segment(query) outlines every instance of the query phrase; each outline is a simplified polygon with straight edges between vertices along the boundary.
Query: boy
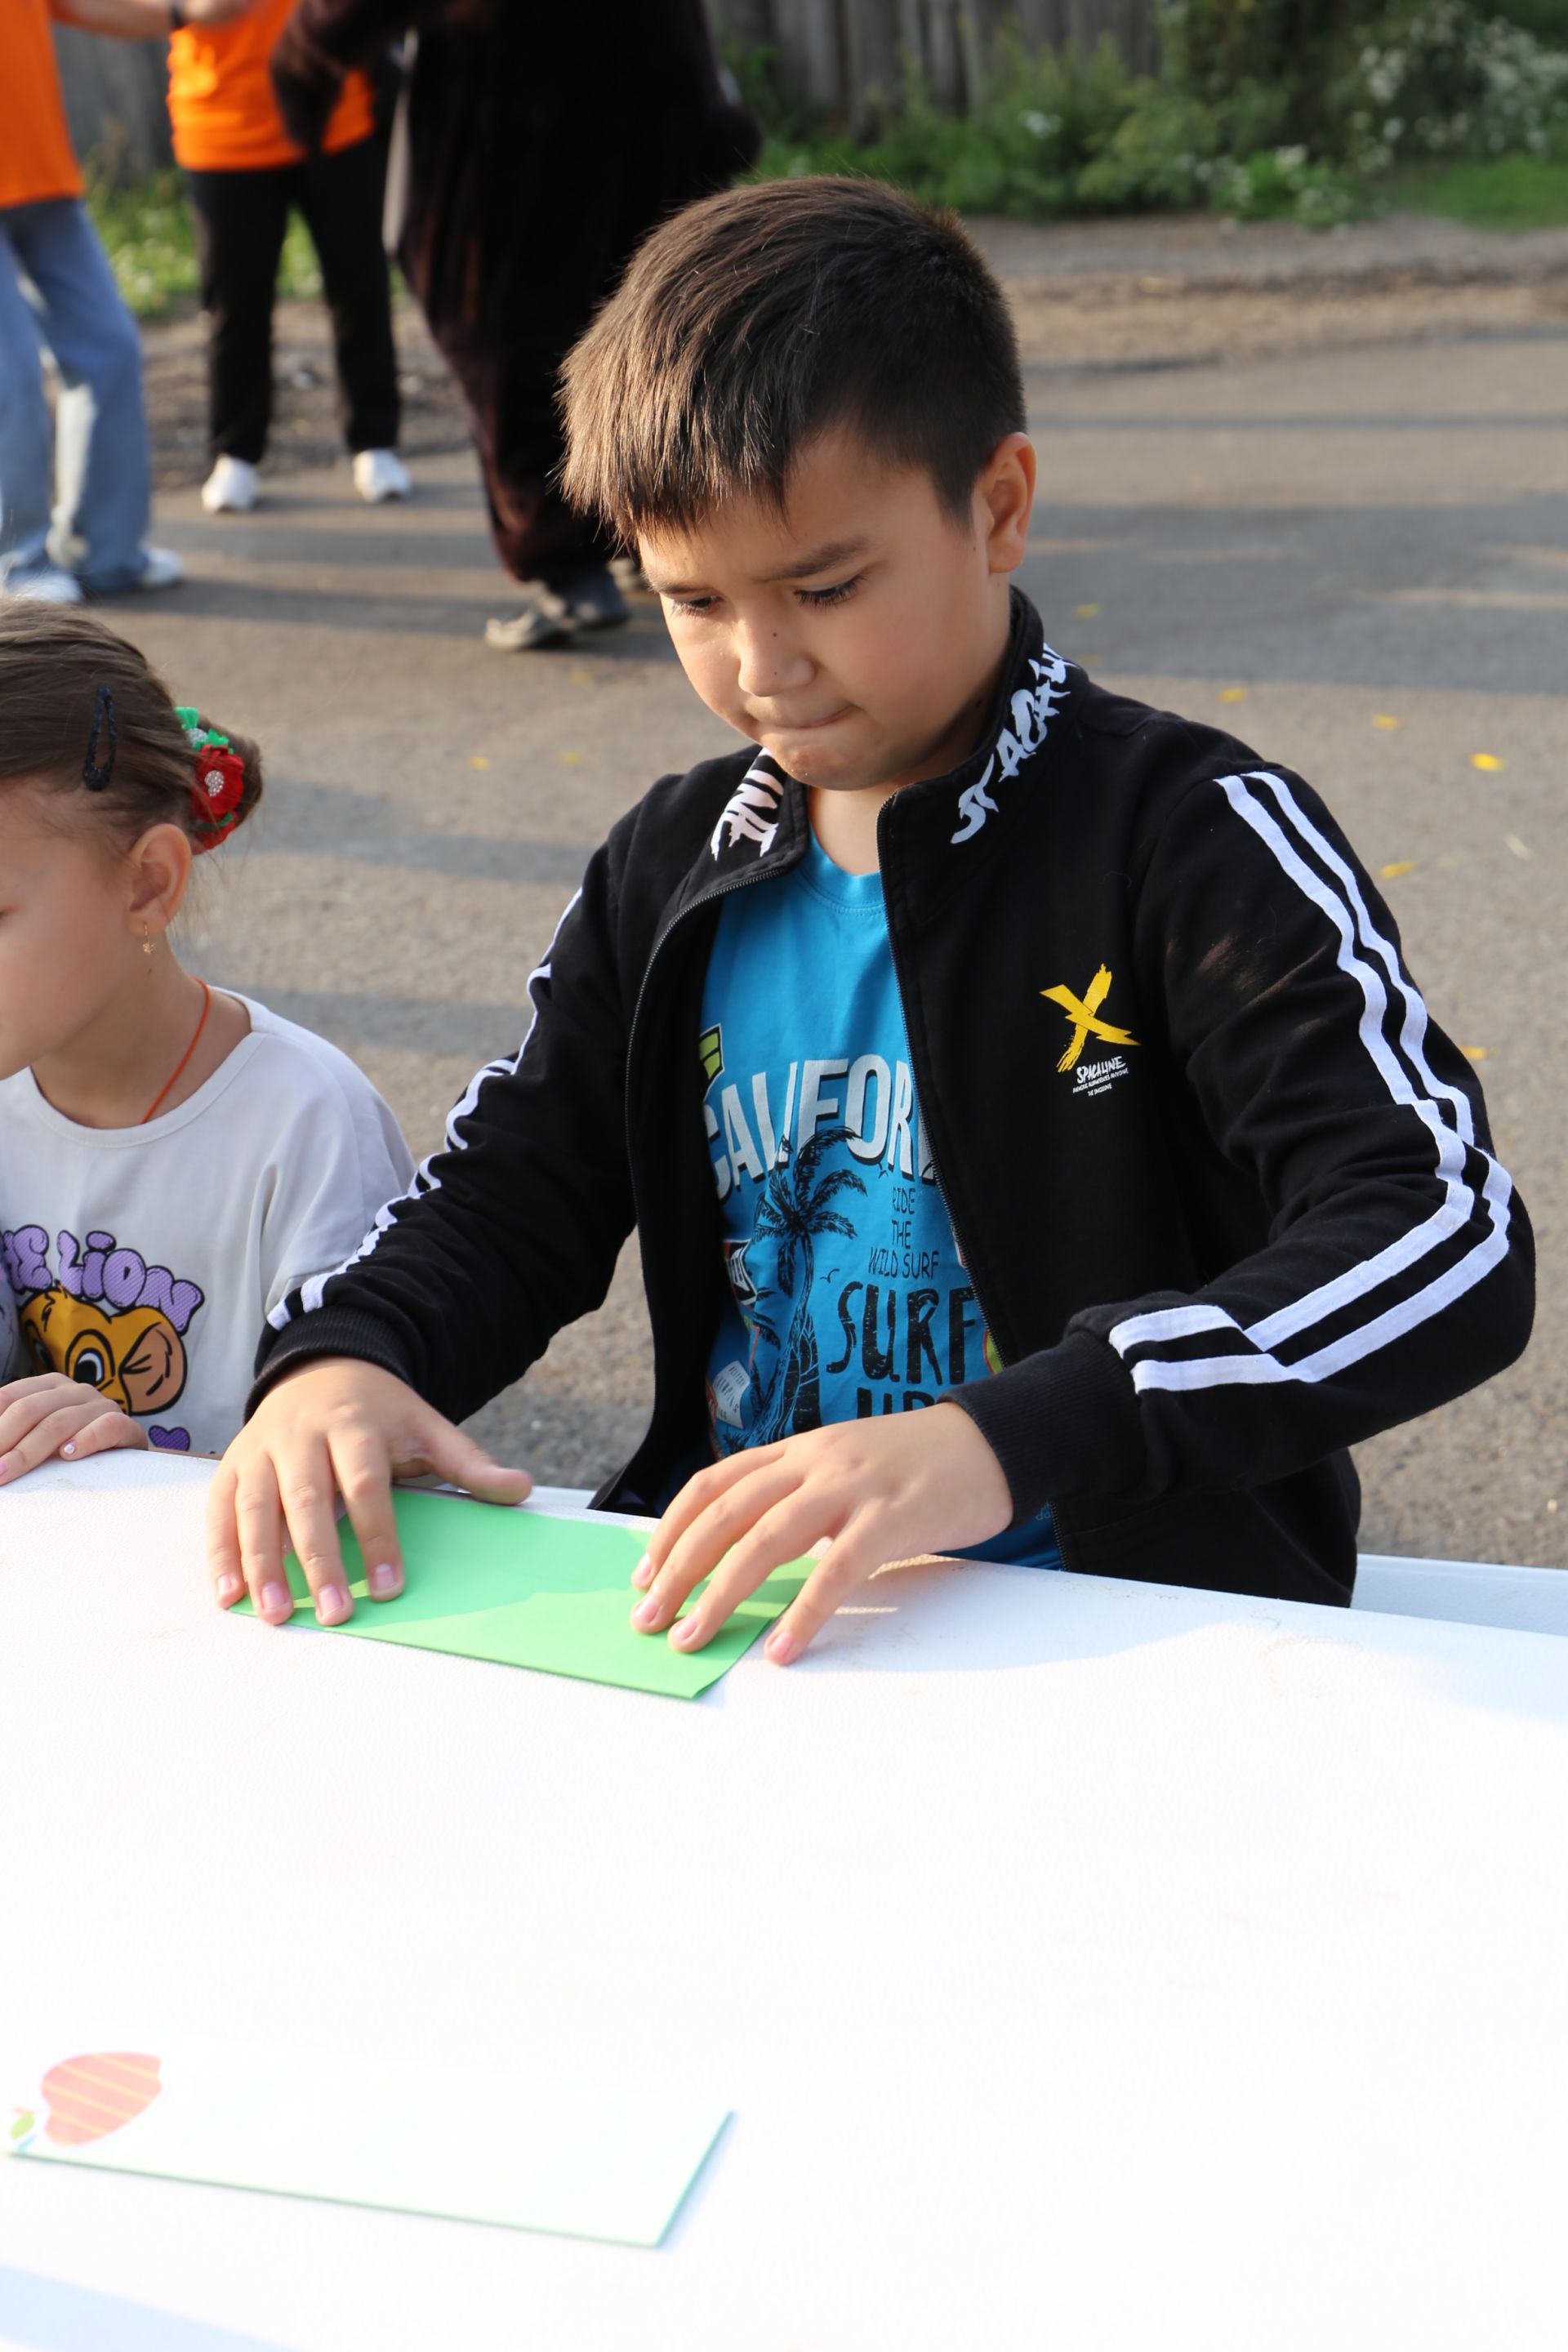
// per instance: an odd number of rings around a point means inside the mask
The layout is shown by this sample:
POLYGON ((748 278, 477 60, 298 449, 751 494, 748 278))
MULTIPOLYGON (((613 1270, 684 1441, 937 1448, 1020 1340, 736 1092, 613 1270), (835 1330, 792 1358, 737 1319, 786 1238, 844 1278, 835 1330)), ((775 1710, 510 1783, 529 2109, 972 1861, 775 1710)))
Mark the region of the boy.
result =
POLYGON ((959 228, 872 184, 820 179, 735 190, 681 214, 652 237, 566 368, 567 492, 636 542, 688 676, 707 704, 760 746, 663 781, 614 828, 530 982, 534 1022, 518 1055, 479 1074, 409 1197, 388 1205, 353 1261, 288 1301, 262 1344, 254 1412, 215 1481, 211 1547, 219 1598, 289 1614, 279 1561, 285 1518, 327 1622, 349 1613, 331 1505, 341 1488, 381 1596, 399 1588, 388 1472, 432 1468, 499 1502, 528 1490, 453 1428, 603 1297, 623 1236, 637 1224, 655 1343, 656 1398, 646 1439, 599 1503, 665 1514, 638 1573, 634 1623, 699 1648, 769 1570, 826 1538, 827 1551, 766 1645, 784 1664, 879 1564, 931 1549, 1343 1604, 1353 1582, 1357 1492, 1347 1444, 1447 1399, 1510 1361, 1527 1339, 1533 1286, 1527 1221, 1489 1145, 1474 1073, 1428 1020, 1377 893, 1310 791, 1229 738, 1106 694, 1051 648, 1010 577, 1025 555, 1035 472, 1013 335, 999 289, 959 228), (710 1570, 714 1580, 680 1625, 675 1611, 710 1570))

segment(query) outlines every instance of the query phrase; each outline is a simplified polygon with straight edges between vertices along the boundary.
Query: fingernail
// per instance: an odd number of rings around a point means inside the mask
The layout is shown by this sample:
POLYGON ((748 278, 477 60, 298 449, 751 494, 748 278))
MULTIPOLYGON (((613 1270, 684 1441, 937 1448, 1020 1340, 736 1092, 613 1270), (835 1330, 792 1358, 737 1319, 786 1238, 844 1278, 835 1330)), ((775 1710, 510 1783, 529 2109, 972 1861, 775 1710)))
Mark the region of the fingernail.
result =
POLYGON ((631 1580, 635 1588, 644 1589, 651 1582, 654 1571, 651 1558, 645 1554, 632 1572, 631 1580))
POLYGON ((61 1456, 68 1457, 74 1455, 76 1451, 76 1445, 73 1440, 61 1444, 60 1451, 61 1456))
POLYGON ((797 1647, 794 1635, 787 1629, 778 1628, 769 1636, 764 1645, 766 1654, 773 1663, 782 1665, 790 1664, 796 1654, 797 1647))
POLYGON ((348 1597, 345 1591, 336 1585, 329 1584, 322 1587, 317 1594, 316 1609, 319 1619, 324 1624, 337 1623, 348 1615, 348 1597))
POLYGON ((668 1638, 672 1646, 681 1650, 688 1650, 696 1645, 701 1631, 700 1621, 693 1615, 680 1620, 671 1631, 668 1638))
POLYGON ((367 1587, 372 1595, 378 1598, 391 1597, 398 1591, 401 1581, 398 1571, 391 1565, 382 1564, 370 1570, 367 1578, 367 1587))
POLYGON ((657 1600, 650 1595, 638 1603, 631 1613, 631 1621, 634 1625, 645 1629, 652 1628, 657 1622, 659 1615, 659 1605, 657 1600))
POLYGON ((0 1483, 4 1483, 11 1477, 13 1465, 11 1455, 0 1456, 0 1483))
POLYGON ((220 1603, 226 1603, 237 1598, 243 1589, 243 1578, 236 1572, 225 1572, 217 1580, 216 1592, 220 1603))
POLYGON ((280 1583, 270 1582, 264 1585, 262 1592, 262 1612, 268 1618, 287 1615, 291 1610, 291 1597, 287 1588, 280 1583))

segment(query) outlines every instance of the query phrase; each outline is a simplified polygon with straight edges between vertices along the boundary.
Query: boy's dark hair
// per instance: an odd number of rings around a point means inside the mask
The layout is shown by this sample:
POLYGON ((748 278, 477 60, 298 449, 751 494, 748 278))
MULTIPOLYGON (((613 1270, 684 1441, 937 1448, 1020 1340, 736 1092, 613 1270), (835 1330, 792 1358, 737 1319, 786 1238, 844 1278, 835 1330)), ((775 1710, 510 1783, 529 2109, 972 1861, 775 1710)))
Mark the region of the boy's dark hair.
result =
MULTIPOLYGON (((152 825, 167 821, 184 829, 199 850, 211 845, 192 797, 196 756, 165 686, 141 651, 92 616, 76 610, 19 602, 0 604, 0 788, 23 782, 43 789, 67 822, 100 832, 111 849, 126 850, 152 825)), ((244 787, 233 824, 248 817, 264 790, 260 755, 254 743, 220 727, 244 767, 244 787)))
POLYGON ((791 466, 813 437, 837 425, 889 464, 923 467, 952 517, 966 520, 976 478, 999 441, 1025 425, 1025 404, 1014 329, 1000 286, 959 222, 871 181, 820 175, 736 188, 691 205, 664 225, 638 250, 619 289, 568 357, 563 379, 567 452, 562 484, 572 503, 599 514, 628 540, 646 525, 690 526, 737 496, 784 507, 791 466))

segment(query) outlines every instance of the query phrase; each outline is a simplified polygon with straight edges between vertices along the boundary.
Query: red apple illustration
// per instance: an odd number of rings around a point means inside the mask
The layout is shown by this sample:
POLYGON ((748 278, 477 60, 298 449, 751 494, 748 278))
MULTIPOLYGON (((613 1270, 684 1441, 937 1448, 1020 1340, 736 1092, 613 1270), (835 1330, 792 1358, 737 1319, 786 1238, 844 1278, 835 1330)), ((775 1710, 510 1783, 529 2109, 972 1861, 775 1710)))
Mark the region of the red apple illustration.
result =
POLYGON ((94 2142, 122 2127, 149 2105, 162 2089, 159 2058, 144 2054, 118 2053, 77 2056, 54 2065, 42 2080, 42 2094, 50 2109, 44 2137, 60 2146, 79 2146, 94 2142))

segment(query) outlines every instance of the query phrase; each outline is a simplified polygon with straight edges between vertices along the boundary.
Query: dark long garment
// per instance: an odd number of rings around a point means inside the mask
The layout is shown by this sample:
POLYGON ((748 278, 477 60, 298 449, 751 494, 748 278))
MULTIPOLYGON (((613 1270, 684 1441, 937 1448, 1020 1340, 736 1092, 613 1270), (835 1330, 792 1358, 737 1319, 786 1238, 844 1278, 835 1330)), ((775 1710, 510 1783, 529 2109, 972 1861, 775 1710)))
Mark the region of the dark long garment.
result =
POLYGON ((210 452, 215 458, 225 454, 258 465, 267 446, 272 400, 272 317, 277 275, 290 209, 301 211, 317 253, 331 325, 345 438, 351 451, 395 448, 399 426, 399 402, 387 264, 382 245, 383 146, 374 136, 333 154, 269 168, 187 171, 199 257, 202 303, 208 319, 210 452))
POLYGON ((596 528, 566 509, 552 480, 563 453, 556 394, 560 365, 649 229, 681 205, 722 185, 755 156, 756 125, 725 99, 701 0, 598 0, 595 6, 525 0, 301 0, 273 54, 273 81, 290 134, 308 146, 318 141, 347 68, 366 63, 405 29, 419 34, 407 112, 408 194, 398 259, 465 395, 501 562, 515 578, 563 581, 604 561, 612 549, 596 528))

